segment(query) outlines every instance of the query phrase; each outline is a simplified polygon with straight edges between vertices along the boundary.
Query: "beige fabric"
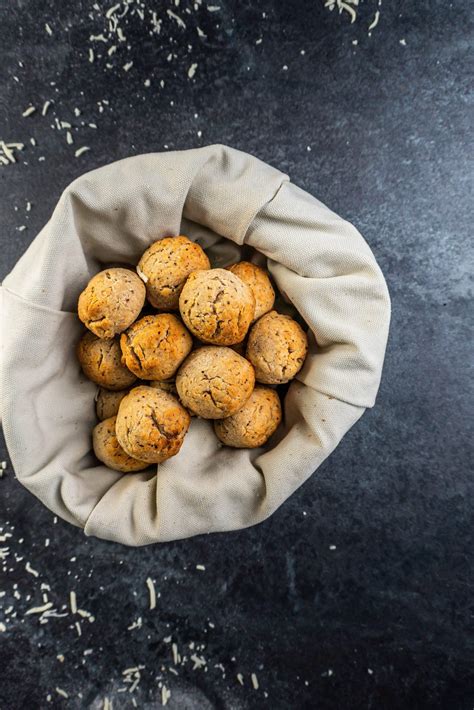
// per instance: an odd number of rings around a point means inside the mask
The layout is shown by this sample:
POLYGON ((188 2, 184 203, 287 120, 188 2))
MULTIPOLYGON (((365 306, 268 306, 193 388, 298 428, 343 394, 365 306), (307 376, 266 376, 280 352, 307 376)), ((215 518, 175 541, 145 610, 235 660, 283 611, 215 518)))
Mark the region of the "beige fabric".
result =
POLYGON ((385 282, 370 250, 356 229, 308 194, 288 182, 287 176, 246 154, 220 145, 195 150, 138 156, 103 167, 77 179, 65 190, 50 220, 3 283, 1 324, 2 352, 2 412, 5 437, 18 480, 55 513, 93 535, 132 546, 251 526, 266 518, 314 472, 367 407, 373 406, 380 379, 389 323, 389 299, 385 282), (224 265, 238 258, 239 247, 250 245, 263 254, 279 288, 305 319, 312 332, 310 354, 302 371, 290 387, 284 403, 284 427, 270 448, 254 451, 220 448, 208 421, 194 419, 180 454, 150 472, 121 475, 97 464, 91 453, 91 431, 95 421, 94 404, 95 386, 82 376, 73 351, 82 329, 75 313, 78 295, 92 275, 108 262, 137 262, 144 249, 158 237, 185 233, 205 246, 214 265, 224 265))

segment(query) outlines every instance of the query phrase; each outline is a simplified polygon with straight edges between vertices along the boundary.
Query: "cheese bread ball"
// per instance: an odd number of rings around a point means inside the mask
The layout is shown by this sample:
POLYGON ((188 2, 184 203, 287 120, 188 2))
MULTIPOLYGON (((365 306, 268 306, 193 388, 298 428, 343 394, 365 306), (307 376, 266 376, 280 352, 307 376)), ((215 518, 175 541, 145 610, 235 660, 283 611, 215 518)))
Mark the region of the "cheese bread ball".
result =
POLYGON ((184 406, 203 418, 210 419, 219 419, 232 415, 243 405, 250 395, 254 387, 255 379, 253 368, 247 360, 228 347, 219 347, 207 346, 194 351, 185 361, 178 372, 176 380, 176 385, 179 397, 184 406))
POLYGON ((100 387, 96 399, 96 413, 99 420, 102 421, 116 415, 121 401, 128 392, 130 390, 126 389, 117 391, 111 391, 100 387))
POLYGON ((152 381, 148 382, 148 386, 167 392, 177 397, 177 391, 175 379, 169 379, 171 380, 157 381, 152 381))
POLYGON ((252 291, 255 299, 255 308, 254 321, 272 309, 275 301, 275 292, 272 286, 268 273, 260 267, 250 262, 243 261, 226 267, 248 285, 252 291))
POLYGON ((93 430, 93 447, 96 457, 108 467, 121 472, 133 472, 140 471, 148 467, 149 463, 138 460, 128 455, 120 445, 117 439, 115 430, 116 416, 113 416, 106 419, 95 426, 93 430))
POLYGON ((180 365, 192 349, 193 340, 191 336, 178 317, 172 314, 159 314, 146 316, 135 322, 126 332, 121 335, 120 342, 123 357, 121 361, 138 377, 147 380, 166 380, 173 376, 180 365))
POLYGON ((136 376, 123 364, 121 359, 122 355, 119 342, 115 338, 107 339, 99 338, 90 332, 86 332, 77 345, 76 353, 84 373, 91 381, 104 388, 115 391, 124 389, 132 385, 136 380, 136 376))
POLYGON ((111 338, 127 329, 137 318, 144 304, 146 292, 144 284, 135 273, 125 268, 110 268, 100 272, 93 277, 79 297, 78 308, 78 314, 80 319, 88 329, 100 338, 111 338))
POLYGON ((216 268, 210 270, 193 272, 186 281, 179 300, 180 311, 185 324, 196 337, 203 342, 216 345, 231 345, 241 342, 245 337, 255 312, 255 299, 249 286, 238 277, 225 269, 216 268))
POLYGON ((201 247, 184 236, 164 238, 154 243, 145 251, 138 264, 137 271, 146 284, 146 291, 149 302, 156 308, 160 310, 178 310, 179 297, 185 282, 190 273, 202 269, 210 269, 209 259, 201 247))
POLYGON ((254 367, 257 381, 266 384, 282 384, 292 380, 301 368, 307 355, 308 345, 307 337, 300 325, 289 316, 280 314, 274 310, 260 318, 251 329, 247 345, 246 356, 254 367))
POLYGON ((173 456, 179 452, 190 423, 190 417, 188 413, 175 397, 170 394, 158 389, 146 386, 139 386, 132 389, 128 395, 121 402, 116 422, 116 433, 118 441, 127 454, 140 460, 152 463, 160 463, 173 456))
POLYGON ((238 412, 231 416, 214 422, 215 433, 221 442, 230 447, 243 448, 254 448, 262 446, 276 430, 282 419, 281 405, 277 392, 269 387, 256 386, 249 398, 238 412))

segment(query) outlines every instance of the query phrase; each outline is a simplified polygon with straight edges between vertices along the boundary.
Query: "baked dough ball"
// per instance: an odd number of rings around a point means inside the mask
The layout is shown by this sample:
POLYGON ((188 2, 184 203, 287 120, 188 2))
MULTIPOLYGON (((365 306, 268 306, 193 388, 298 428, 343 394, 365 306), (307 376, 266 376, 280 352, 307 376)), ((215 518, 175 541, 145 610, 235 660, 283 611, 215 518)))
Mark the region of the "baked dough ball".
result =
POLYGON ((78 308, 78 314, 80 319, 88 329, 101 338, 111 338, 115 335, 122 332, 132 324, 138 316, 144 304, 146 292, 144 284, 135 273, 125 268, 110 268, 100 272, 93 277, 79 297, 78 308))
POLYGON ((275 292, 273 288, 268 274, 265 270, 258 266, 249 262, 243 261, 227 267, 229 271, 233 273, 248 285, 252 291, 255 299, 255 309, 254 320, 256 320, 273 308, 275 297, 275 292))
POLYGON ((179 296, 186 280, 190 273, 202 269, 210 269, 209 259, 201 247, 184 236, 164 238, 154 243, 145 251, 138 264, 137 271, 146 283, 146 290, 148 299, 155 308, 162 310, 178 310, 179 296))
POLYGON ((244 339, 255 312, 255 301, 251 288, 239 278, 226 269, 217 268, 210 270, 193 272, 186 281, 179 300, 180 312, 185 323, 191 332, 203 342, 218 345, 232 345, 240 342, 244 339))
POLYGON ((148 467, 149 463, 138 460, 128 455, 120 445, 117 439, 115 430, 116 420, 116 415, 106 419, 95 426, 93 430, 93 447, 96 457, 108 467, 121 472, 133 472, 142 470, 148 467))
POLYGON ((208 419, 219 419, 232 415, 243 405, 250 395, 254 387, 255 377, 253 369, 249 362, 229 348, 208 346, 200 348, 192 353, 183 364, 177 374, 176 383, 178 394, 183 405, 199 416, 208 419))
POLYGON ((191 336, 177 316, 170 314, 159 314, 144 317, 134 323, 126 332, 121 335, 120 342, 123 357, 122 362, 136 375, 142 379, 149 380, 166 380, 173 376, 180 365, 192 349, 193 340, 191 336))
POLYGON ((174 396, 158 389, 146 386, 139 386, 132 389, 128 395, 121 402, 116 422, 116 433, 119 444, 131 456, 150 463, 160 463, 173 456, 179 452, 190 423, 190 415, 174 396))
POLYGON ((259 319, 252 328, 250 332, 247 345, 246 356, 255 368, 256 381, 266 384, 282 384, 292 380, 301 368, 307 354, 308 344, 306 335, 298 323, 289 316, 280 314, 274 310, 259 319))
POLYGON ((102 421, 116 415, 118 411, 119 405, 122 400, 129 390, 128 389, 116 391, 111 391, 100 387, 96 400, 96 413, 99 420, 102 421))
POLYGON ((178 397, 177 392, 176 383, 174 379, 159 381, 150 381, 148 384, 149 387, 155 388, 173 395, 178 397))
POLYGON ((282 419, 281 405, 277 392, 269 387, 256 386, 249 398, 238 412, 231 416, 214 422, 215 433, 221 442, 228 446, 239 448, 254 448, 262 446, 276 430, 282 419))
POLYGON ((77 345, 76 353, 84 374, 93 382, 109 390, 122 390, 132 385, 136 380, 136 376, 122 363, 121 356, 122 356, 119 341, 115 339, 105 339, 99 338, 90 332, 86 332, 77 345))

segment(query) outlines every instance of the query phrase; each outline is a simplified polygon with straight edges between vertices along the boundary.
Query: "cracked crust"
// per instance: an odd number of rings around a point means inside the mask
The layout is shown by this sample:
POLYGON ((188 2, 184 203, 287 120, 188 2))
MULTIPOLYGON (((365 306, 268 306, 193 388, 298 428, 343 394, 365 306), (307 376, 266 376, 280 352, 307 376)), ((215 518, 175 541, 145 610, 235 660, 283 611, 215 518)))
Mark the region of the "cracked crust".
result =
POLYGON ((181 293, 179 304, 181 315, 186 325, 193 334, 203 342, 218 345, 233 345, 242 341, 245 337, 255 312, 255 301, 252 291, 249 286, 231 272, 225 269, 216 268, 211 270, 194 272, 189 276, 181 293))
POLYGON ((80 319, 89 330, 100 338, 111 338, 127 329, 137 318, 144 304, 146 292, 144 284, 135 273, 125 268, 110 268, 100 272, 93 277, 79 297, 78 306, 78 314, 80 319))
POLYGON ((273 308, 275 297, 275 292, 272 286, 268 273, 260 267, 250 262, 242 261, 226 268, 240 278, 245 283, 249 286, 253 293, 255 300, 255 312, 253 320, 255 321, 273 308))
POLYGON ((140 471, 148 467, 149 463, 137 459, 128 455, 120 445, 117 439, 115 430, 116 420, 116 416, 112 416, 104 420, 94 427, 92 435, 94 453, 98 459, 110 468, 122 472, 135 472, 140 471))
POLYGON ((208 419, 219 419, 230 416, 240 409, 251 394, 255 383, 255 377, 253 369, 250 363, 231 349, 226 347, 219 347, 207 346, 194 351, 185 361, 178 372, 176 380, 176 386, 182 404, 199 416, 208 419))
POLYGON ((256 386, 249 398, 237 413, 224 419, 214 422, 214 429, 217 436, 222 443, 228 446, 238 448, 254 448, 262 446, 276 430, 282 419, 282 413, 280 401, 276 391, 268 387, 256 386))
POLYGON ((190 418, 188 413, 175 397, 161 390, 146 386, 139 386, 132 389, 128 395, 123 399, 120 405, 116 423, 116 433, 118 441, 128 455, 150 463, 158 463, 162 462, 178 453, 189 427, 190 418))
POLYGON ((146 280, 146 291, 149 302, 156 308, 160 310, 178 310, 179 297, 185 282, 190 273, 202 269, 210 269, 209 259, 201 247, 184 236, 165 238, 154 243, 143 254, 137 268, 146 280))
POLYGON ((175 372, 192 349, 192 337, 177 316, 170 314, 159 314, 144 317, 134 323, 126 332, 121 335, 120 342, 122 353, 122 361, 137 377, 147 380, 166 380, 174 376, 175 372))
POLYGON ((115 391, 124 389, 132 385, 136 380, 136 376, 122 363, 120 346, 118 340, 112 338, 108 339, 99 338, 90 332, 86 332, 80 340, 76 349, 77 356, 86 377, 98 385, 106 389, 115 391))
POLYGON ((256 381, 266 384, 283 384, 294 378, 301 368, 307 355, 308 345, 307 336, 297 322, 289 316, 280 314, 275 311, 271 311, 258 320, 252 328, 249 335, 246 353, 247 358, 255 368, 256 381))
POLYGON ((96 400, 96 413, 99 420, 102 421, 116 415, 118 411, 119 405, 123 398, 128 394, 129 390, 127 389, 116 391, 111 391, 100 387, 96 400))

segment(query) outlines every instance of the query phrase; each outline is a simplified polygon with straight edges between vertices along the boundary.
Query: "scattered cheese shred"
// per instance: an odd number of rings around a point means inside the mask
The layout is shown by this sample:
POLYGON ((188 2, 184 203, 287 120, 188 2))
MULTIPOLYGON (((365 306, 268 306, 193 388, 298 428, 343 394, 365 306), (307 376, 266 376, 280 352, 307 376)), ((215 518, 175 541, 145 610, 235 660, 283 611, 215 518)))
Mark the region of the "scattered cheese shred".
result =
POLYGON ((51 101, 48 100, 44 102, 41 113, 44 117, 46 115, 49 108, 51 104, 51 101))
POLYGON ((375 28, 379 22, 380 12, 378 9, 375 13, 375 14, 374 18, 372 22, 369 26, 368 29, 369 31, 375 28))
POLYGON ((109 9, 106 13, 106 15, 105 15, 107 19, 111 18, 114 13, 120 8, 120 3, 119 3, 110 8, 109 9))
MULTIPOLYGON (((2 150, 5 156, 6 160, 5 164, 8 164, 8 162, 12 163, 16 163, 16 160, 12 151, 8 145, 3 141, 0 142, 0 147, 2 150)), ((3 471, 3 466, 2 469, 3 471)))
POLYGON ((133 65, 133 61, 129 61, 131 62, 128 62, 124 65, 123 66, 124 71, 128 72, 132 67, 133 65))
POLYGON ((186 25, 184 21, 176 14, 172 11, 168 9, 167 11, 167 15, 177 23, 179 27, 183 28, 181 29, 186 29, 186 25))
POLYGON ((171 691, 163 684, 161 691, 161 696, 162 706, 166 706, 168 702, 168 701, 171 697, 171 691))
POLYGON ((26 571, 36 577, 39 577, 39 572, 38 572, 32 568, 29 562, 27 562, 25 566, 26 571))
POLYGON ((258 679, 255 673, 252 673, 251 676, 252 685, 255 690, 258 690, 259 688, 259 684, 258 679))
POLYGON ((81 147, 75 151, 75 156, 76 158, 81 156, 82 155, 86 152, 90 150, 90 147, 86 146, 82 146, 84 147, 81 147))
POLYGON ((196 72, 198 65, 197 63, 193 63, 189 68, 187 73, 189 78, 193 78, 196 72))
POLYGON ((49 609, 53 606, 52 602, 48 602, 42 606, 30 608, 25 613, 25 615, 37 614, 41 614, 49 609))
POLYGON ((205 566, 201 564, 197 564, 196 567, 197 570, 201 571, 205 571, 205 566))
POLYGON ((23 117, 28 117, 32 115, 32 114, 36 112, 36 107, 32 105, 31 105, 25 109, 22 114, 23 117))
POLYGON ((67 130, 66 137, 67 144, 72 145, 74 141, 73 142, 73 137, 71 132, 67 130))
POLYGON ((149 609, 152 610, 156 608, 156 594, 154 585, 153 581, 149 576, 146 580, 146 582, 149 592, 149 609))
POLYGON ((55 689, 58 695, 59 695, 67 699, 69 696, 67 692, 62 689, 58 687, 55 688, 55 689))
POLYGON ((45 23, 45 29, 48 34, 48 35, 52 36, 53 32, 49 24, 47 23, 45 23))
POLYGON ((72 615, 77 613, 77 600, 75 591, 71 591, 69 597, 70 595, 70 605, 72 615))
POLYGON ((238 682, 242 685, 244 685, 244 679, 242 674, 241 673, 237 673, 237 677, 236 675, 238 682))

